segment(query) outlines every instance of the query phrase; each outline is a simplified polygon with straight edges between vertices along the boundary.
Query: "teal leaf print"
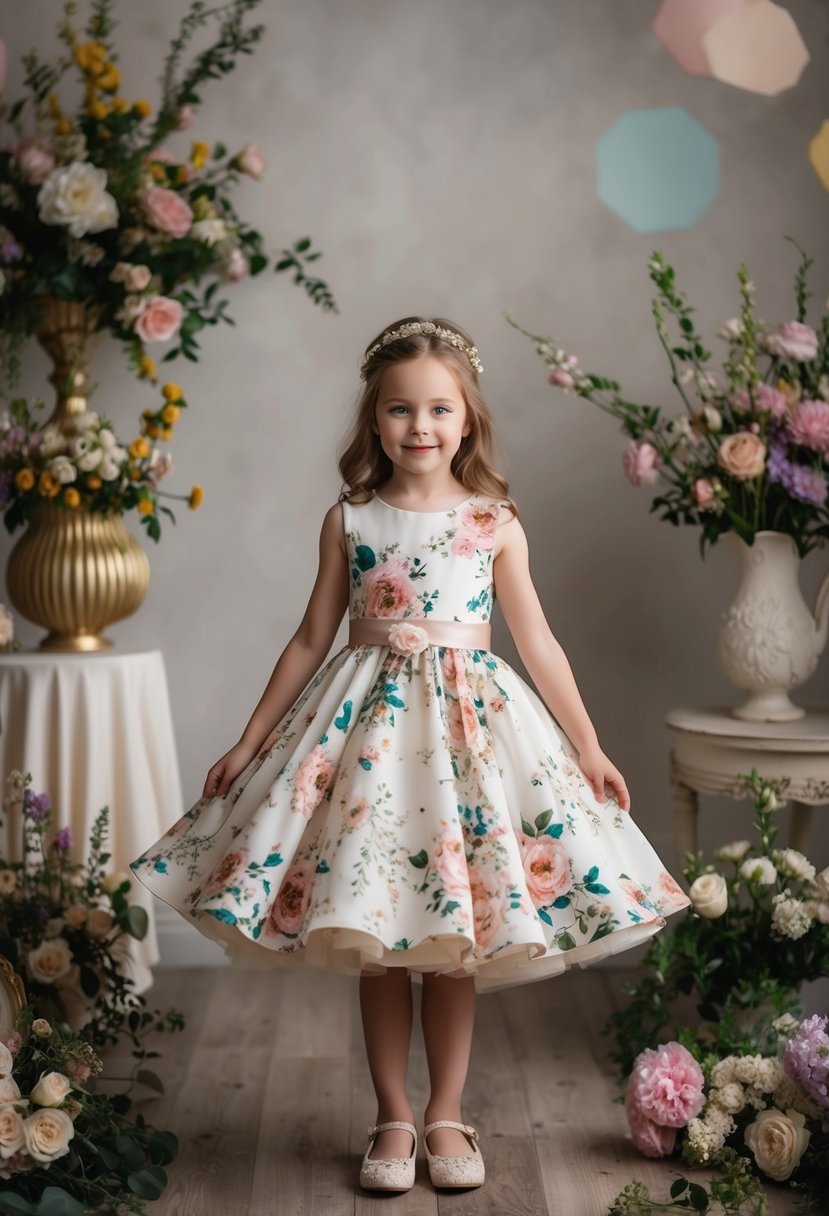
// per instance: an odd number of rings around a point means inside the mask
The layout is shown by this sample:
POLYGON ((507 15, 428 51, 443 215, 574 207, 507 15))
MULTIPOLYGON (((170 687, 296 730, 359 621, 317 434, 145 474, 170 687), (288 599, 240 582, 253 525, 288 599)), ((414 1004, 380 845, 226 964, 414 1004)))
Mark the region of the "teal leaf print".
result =
POLYGON ((159 857, 155 862, 153 867, 155 871, 160 873, 167 874, 167 863, 165 859, 159 857))
POLYGON ((557 839, 562 835, 564 826, 561 822, 547 827, 544 834, 546 834, 557 839))
POLYGON ((276 852, 269 854, 264 863, 265 866, 272 867, 282 863, 283 859, 280 853, 276 852))
POLYGON ((592 936, 590 941, 596 941, 610 933, 612 929, 612 925, 619 922, 608 919, 600 922, 592 936))
POLYGON ((553 923, 551 918, 548 912, 543 908, 537 909, 537 914, 544 922, 552 927, 553 923))
POLYGON ((560 949, 567 950, 575 948, 576 942, 570 933, 564 932, 558 937, 557 942, 560 949))
POLYGON ((352 709, 352 701, 348 700, 344 702, 341 716, 335 718, 334 722, 336 727, 344 733, 347 729, 350 721, 352 709))
POLYGON ((556 899, 551 906, 555 908, 560 909, 568 907, 570 903, 569 896, 563 895, 556 899))
POLYGON ((595 865, 590 868, 583 878, 584 883, 592 883, 598 878, 599 872, 599 867, 595 865))
POLYGON ((535 822, 536 829, 541 832, 548 826, 554 812, 550 809, 549 809, 542 812, 536 817, 535 822))
POLYGON ((453 912, 460 907, 460 903, 457 901, 447 901, 441 912, 441 916, 445 916, 453 912))
POLYGON ((257 941, 261 934, 262 924, 264 922, 260 922, 253 928, 252 933, 252 938, 257 941))
POLYGON ((357 545, 355 548, 355 562, 360 571, 364 572, 374 567, 376 563, 376 556, 373 550, 369 546, 363 545, 357 545))
POLYGON ((396 951, 406 950, 410 948, 410 943, 408 939, 404 938, 393 944, 392 949, 396 951))
POLYGON ((522 817, 521 822, 522 830, 525 835, 533 837, 537 836, 535 828, 522 817))
POLYGON ((316 865, 315 873, 329 873, 330 871, 327 861, 323 859, 316 865))
POLYGON ((421 849, 419 853, 415 855, 410 855, 408 859, 412 865, 419 869, 422 869, 426 867, 428 863, 428 855, 425 849, 421 849))
POLYGON ((413 565, 414 569, 409 572, 409 577, 413 580, 418 578, 425 577, 428 566, 428 563, 424 563, 421 558, 415 557, 413 560, 413 565))
POLYGON ((609 894, 609 888, 602 884, 590 882, 585 884, 585 889, 591 893, 596 894, 609 894))
POLYGON ((227 909, 223 908, 217 909, 205 909, 209 914, 226 923, 233 925, 237 924, 237 917, 227 909))
POLYGON ((366 758, 360 758, 359 763, 362 768, 367 771, 371 770, 372 766, 372 761, 366 758))

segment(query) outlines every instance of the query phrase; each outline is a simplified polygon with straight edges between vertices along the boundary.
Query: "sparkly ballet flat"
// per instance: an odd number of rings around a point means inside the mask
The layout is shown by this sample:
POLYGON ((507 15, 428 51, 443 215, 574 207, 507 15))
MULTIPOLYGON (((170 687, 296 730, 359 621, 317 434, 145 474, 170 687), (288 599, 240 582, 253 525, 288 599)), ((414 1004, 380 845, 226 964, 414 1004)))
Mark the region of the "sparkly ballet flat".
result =
POLYGON ((450 1120, 437 1120, 424 1126, 424 1145, 426 1152, 430 1180, 434 1186, 449 1188, 462 1188, 479 1186, 484 1182, 485 1174, 484 1161, 477 1145, 478 1133, 474 1127, 450 1120), (444 1156, 432 1154, 429 1149, 427 1137, 432 1130, 439 1127, 447 1127, 459 1130, 468 1137, 472 1145, 473 1153, 469 1155, 457 1156, 444 1156))
POLYGON ((413 1186, 415 1178, 415 1166, 417 1146, 417 1133, 415 1127, 410 1123, 402 1121, 390 1121, 368 1128, 369 1144, 364 1156, 360 1171, 360 1184, 364 1189, 403 1192, 410 1190, 413 1186), (385 1159, 368 1157, 378 1133, 390 1129, 401 1129, 410 1132, 414 1139, 410 1157, 397 1157, 385 1159))

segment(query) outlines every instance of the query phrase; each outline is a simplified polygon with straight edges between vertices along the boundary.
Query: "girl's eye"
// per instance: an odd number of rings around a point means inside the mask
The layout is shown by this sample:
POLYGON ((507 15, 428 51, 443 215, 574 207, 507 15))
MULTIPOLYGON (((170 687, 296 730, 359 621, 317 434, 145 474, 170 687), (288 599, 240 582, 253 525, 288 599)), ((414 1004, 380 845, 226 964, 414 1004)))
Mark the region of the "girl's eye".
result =
MULTIPOLYGON (((408 407, 401 405, 396 405, 391 407, 390 411, 393 415, 397 410, 406 410, 408 407)), ((450 412, 447 407, 440 405, 435 407, 435 409, 441 410, 444 412, 450 412)))

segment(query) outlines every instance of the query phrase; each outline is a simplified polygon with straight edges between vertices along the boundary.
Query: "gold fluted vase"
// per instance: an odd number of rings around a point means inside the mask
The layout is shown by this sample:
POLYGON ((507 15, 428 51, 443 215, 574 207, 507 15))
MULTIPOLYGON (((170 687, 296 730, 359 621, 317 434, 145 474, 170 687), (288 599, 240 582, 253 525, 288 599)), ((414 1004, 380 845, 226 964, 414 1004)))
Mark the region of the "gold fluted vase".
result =
MULTIPOLYGON (((135 612, 145 597, 149 583, 149 560, 135 537, 127 529, 120 514, 95 512, 44 501, 33 514, 26 530, 9 555, 6 577, 9 598, 21 615, 50 631, 38 646, 42 651, 91 652, 112 648, 112 642, 101 633, 109 625, 135 612)), ((103 306, 87 301, 67 301, 44 296, 36 336, 55 364, 50 379, 56 389, 57 403, 49 423, 71 433, 73 417, 86 411, 89 390, 88 359, 99 335, 95 331, 103 306)))

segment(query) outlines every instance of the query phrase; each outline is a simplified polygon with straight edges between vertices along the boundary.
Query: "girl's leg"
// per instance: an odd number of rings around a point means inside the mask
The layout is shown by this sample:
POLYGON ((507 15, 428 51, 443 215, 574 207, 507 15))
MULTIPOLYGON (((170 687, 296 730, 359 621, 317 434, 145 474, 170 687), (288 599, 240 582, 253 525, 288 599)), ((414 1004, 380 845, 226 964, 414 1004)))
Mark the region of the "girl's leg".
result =
MULTIPOLYGON (((476 996, 473 977, 454 978, 427 972, 423 980, 421 1018, 430 1077, 431 1093, 424 1115, 424 1124, 441 1119, 463 1121, 461 1111, 462 1096, 467 1074, 473 1031, 476 996)), ((433 1154, 452 1156, 470 1154, 472 1150, 467 1138, 455 1129, 437 1128, 428 1136, 428 1147, 433 1154)))
MULTIPOLYGON (((406 1093, 406 1080, 412 1023, 412 994, 409 973, 405 967, 389 967, 384 975, 360 974, 360 1004, 368 1062, 378 1105, 376 1123, 396 1120, 414 1122, 414 1114, 406 1093)), ((400 1128, 378 1133, 370 1155, 372 1159, 385 1159, 393 1157, 409 1157, 412 1149, 412 1135, 400 1128)))

